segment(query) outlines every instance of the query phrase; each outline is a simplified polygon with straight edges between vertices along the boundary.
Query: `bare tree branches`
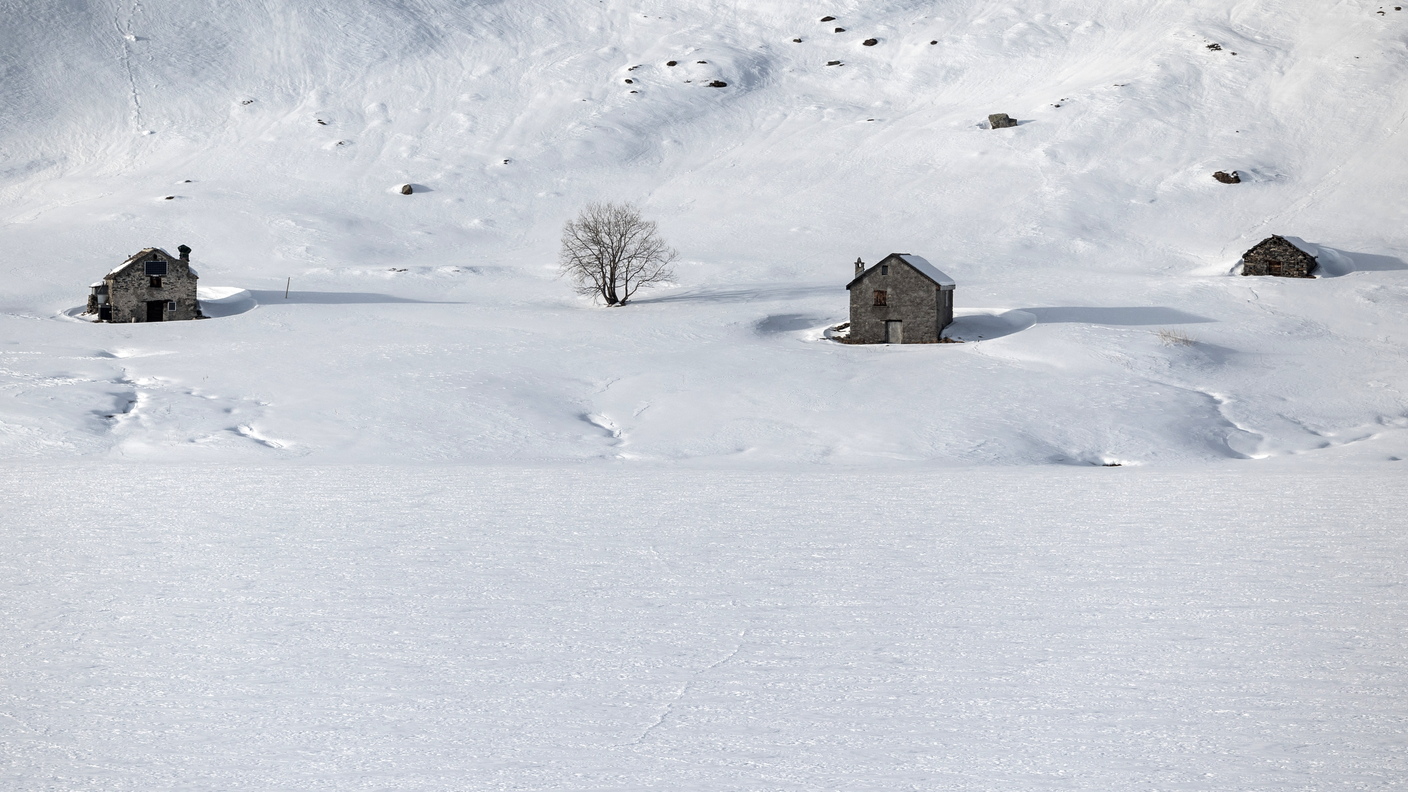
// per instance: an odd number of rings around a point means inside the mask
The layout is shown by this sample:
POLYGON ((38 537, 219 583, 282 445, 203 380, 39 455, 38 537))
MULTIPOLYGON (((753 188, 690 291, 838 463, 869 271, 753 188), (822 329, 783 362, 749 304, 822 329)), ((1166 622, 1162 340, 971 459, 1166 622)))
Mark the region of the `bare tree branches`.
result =
POLYGON ((561 276, 569 278, 580 295, 600 297, 608 306, 626 305, 638 289, 671 279, 677 252, 658 237, 655 223, 642 218, 638 208, 631 204, 591 203, 577 217, 564 226, 559 262, 561 276))

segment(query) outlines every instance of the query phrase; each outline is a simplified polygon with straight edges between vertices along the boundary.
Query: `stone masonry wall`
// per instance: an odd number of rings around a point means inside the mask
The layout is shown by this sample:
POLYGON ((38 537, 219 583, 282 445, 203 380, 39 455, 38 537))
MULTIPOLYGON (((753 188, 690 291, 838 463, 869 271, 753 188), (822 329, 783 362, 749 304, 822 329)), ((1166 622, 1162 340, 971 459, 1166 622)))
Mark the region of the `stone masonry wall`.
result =
POLYGON ((934 343, 939 337, 942 306, 940 292, 933 282, 903 262, 888 259, 882 264, 888 264, 888 274, 881 274, 881 264, 874 265, 850 289, 850 339, 856 343, 885 343, 885 320, 903 321, 903 343, 934 343), (874 292, 878 290, 887 291, 886 306, 874 306, 874 292))
POLYGON ((197 277, 191 273, 189 263, 157 251, 147 251, 117 272, 106 278, 114 323, 146 322, 148 301, 162 300, 176 303, 175 310, 164 311, 164 322, 201 318, 197 301, 197 277), (162 276, 161 287, 152 287, 145 270, 145 263, 154 257, 167 261, 167 275, 162 276))
POLYGON ((1273 235, 1244 254, 1242 274, 1250 276, 1273 276, 1309 278, 1317 263, 1314 258, 1281 237, 1273 235))

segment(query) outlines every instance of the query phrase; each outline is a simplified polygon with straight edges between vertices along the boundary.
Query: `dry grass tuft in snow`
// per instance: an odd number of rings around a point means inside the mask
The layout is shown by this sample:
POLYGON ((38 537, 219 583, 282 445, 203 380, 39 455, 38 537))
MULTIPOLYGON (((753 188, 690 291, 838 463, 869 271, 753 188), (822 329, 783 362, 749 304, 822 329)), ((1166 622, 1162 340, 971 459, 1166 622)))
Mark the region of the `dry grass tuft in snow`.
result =
POLYGON ((1194 346, 1198 341, 1190 336, 1184 331, 1178 329, 1166 328, 1162 328, 1156 332, 1158 337, 1163 345, 1171 347, 1176 346, 1194 346))

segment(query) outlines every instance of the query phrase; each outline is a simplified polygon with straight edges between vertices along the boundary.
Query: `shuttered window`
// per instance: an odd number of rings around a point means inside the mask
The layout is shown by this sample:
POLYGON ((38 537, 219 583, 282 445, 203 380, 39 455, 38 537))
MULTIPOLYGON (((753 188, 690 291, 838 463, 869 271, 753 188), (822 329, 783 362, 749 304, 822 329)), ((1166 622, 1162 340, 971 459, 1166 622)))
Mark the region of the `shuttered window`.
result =
POLYGON ((887 292, 883 290, 876 290, 874 293, 874 306, 887 306, 887 292))

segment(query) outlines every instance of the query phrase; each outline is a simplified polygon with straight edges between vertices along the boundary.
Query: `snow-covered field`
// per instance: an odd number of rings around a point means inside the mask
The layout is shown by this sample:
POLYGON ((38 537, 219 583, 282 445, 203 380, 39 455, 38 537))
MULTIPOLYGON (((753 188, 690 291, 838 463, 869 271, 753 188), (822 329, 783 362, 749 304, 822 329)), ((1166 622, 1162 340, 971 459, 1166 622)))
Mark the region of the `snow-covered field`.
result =
POLYGON ((1022 468, 911 472, 744 472, 630 468, 328 467, 307 468, 31 465, 7 468, 0 494, 9 506, 1 648, 5 672, 0 788, 23 790, 392 790, 1397 789, 1408 776, 1405 646, 1408 493, 1398 483, 1350 469, 1315 477, 1274 461, 1254 481, 1214 469, 1022 468))
POLYGON ((1098 0, 837 2, 344 0, 320 6, 276 0, 0 0, 0 532, 7 552, 0 584, 0 784, 22 789, 395 789, 1392 788, 1405 782, 1404 483, 1408 452, 1408 10, 1359 0, 1098 0), (682 255, 676 282, 618 310, 591 305, 555 276, 560 226, 590 200, 634 200, 682 255), (922 254, 958 281, 953 345, 863 348, 826 341, 824 329, 845 320, 851 261, 922 254), (78 317, 90 283, 142 247, 192 246, 208 322, 97 326, 78 317), (1320 279, 1237 277, 1239 254, 1275 232, 1320 252, 1320 279), (997 111, 1019 119, 1017 129, 985 129, 997 111), (1218 184, 1211 172, 1236 169, 1242 184, 1218 184))

